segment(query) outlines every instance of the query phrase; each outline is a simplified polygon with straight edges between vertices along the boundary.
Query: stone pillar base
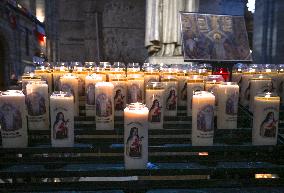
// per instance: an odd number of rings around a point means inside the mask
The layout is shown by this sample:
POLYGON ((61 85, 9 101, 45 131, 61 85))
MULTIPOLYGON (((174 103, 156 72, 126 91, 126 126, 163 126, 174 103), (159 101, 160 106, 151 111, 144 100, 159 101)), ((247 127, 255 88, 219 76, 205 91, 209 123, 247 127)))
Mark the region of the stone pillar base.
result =
POLYGON ((153 64, 162 64, 160 63, 167 64, 190 64, 193 62, 185 62, 183 57, 181 56, 151 56, 153 57, 148 57, 146 61, 147 62, 153 64))

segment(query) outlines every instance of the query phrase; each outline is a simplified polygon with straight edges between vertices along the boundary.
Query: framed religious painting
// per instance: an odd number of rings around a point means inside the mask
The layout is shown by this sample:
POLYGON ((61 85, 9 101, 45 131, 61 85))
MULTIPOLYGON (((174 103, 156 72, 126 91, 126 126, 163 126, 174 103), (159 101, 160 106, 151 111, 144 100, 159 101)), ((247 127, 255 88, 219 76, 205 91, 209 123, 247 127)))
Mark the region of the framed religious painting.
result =
POLYGON ((186 61, 205 61, 214 62, 212 61, 220 62, 224 61, 225 62, 237 62, 246 61, 248 62, 252 60, 244 18, 243 16, 219 15, 208 14, 192 13, 181 12, 180 18, 181 20, 181 29, 183 49, 184 59, 186 61))

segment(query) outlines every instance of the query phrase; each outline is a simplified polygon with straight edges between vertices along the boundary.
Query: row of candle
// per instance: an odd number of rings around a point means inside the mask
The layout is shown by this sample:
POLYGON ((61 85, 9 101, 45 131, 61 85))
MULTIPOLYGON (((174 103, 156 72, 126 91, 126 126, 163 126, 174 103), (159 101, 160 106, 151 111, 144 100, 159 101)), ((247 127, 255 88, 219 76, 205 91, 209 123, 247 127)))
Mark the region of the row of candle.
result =
MULTIPOLYGON (((144 105, 140 103, 133 103, 124 108, 124 157, 126 169, 141 169, 146 168, 148 160, 148 136, 149 122, 148 118, 150 114, 149 109, 144 105)), ((25 95, 20 91, 8 91, 0 93, 0 104, 1 126, 2 143, 3 147, 26 147, 28 142, 28 137, 26 125, 25 110, 25 95)), ((74 146, 74 98, 72 94, 67 92, 55 92, 50 97, 51 131, 51 138, 52 146, 59 147, 74 146)), ((255 114, 253 122, 252 137, 252 143, 255 145, 275 145, 277 142, 278 126, 279 108, 280 98, 270 93, 265 93, 255 97, 255 114), (257 112, 263 112, 258 115, 257 112)), ((205 91, 196 91, 192 98, 192 146, 209 146, 213 145, 214 128, 214 111, 216 98, 212 93, 205 91)), ((111 94, 106 86, 114 87, 111 83, 103 82, 96 85, 98 104, 96 123, 103 125, 105 130, 110 128, 105 128, 107 123, 111 122, 111 118, 113 118, 113 108, 111 94)))
POLYGON ((284 64, 277 65, 273 64, 253 64, 249 65, 238 63, 233 67, 232 74, 232 81, 238 82, 238 84, 240 87, 240 101, 243 106, 248 107, 253 112, 253 97, 257 93, 268 91, 274 92, 279 95, 281 100, 281 104, 284 104, 284 89, 283 85, 284 79, 284 64), (250 91, 252 88, 254 91, 250 91))

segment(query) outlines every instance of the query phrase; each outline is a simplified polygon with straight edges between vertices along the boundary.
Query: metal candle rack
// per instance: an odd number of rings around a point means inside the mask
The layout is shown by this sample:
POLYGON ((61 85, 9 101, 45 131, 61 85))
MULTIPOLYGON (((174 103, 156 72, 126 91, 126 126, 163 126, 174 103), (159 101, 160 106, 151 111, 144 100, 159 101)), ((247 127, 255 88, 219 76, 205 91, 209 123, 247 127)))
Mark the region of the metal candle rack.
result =
MULTIPOLYGON (((13 191, 40 191, 69 190, 123 190, 127 192, 144 192, 151 189, 164 188, 200 188, 243 187, 282 186, 284 182, 284 137, 283 123, 281 121, 277 146, 251 146, 251 129, 252 115, 244 108, 239 106, 238 123, 238 129, 232 130, 215 130, 214 139, 214 145, 201 147, 191 146, 191 118, 186 116, 186 109, 179 106, 178 117, 165 117, 164 130, 149 130, 149 159, 148 168, 144 170, 125 170, 123 156, 123 118, 115 117, 115 131, 96 131, 94 117, 84 117, 84 107, 80 106, 80 116, 75 118, 75 146, 68 148, 52 148, 50 144, 50 133, 42 131, 29 132, 29 148, 0 149, 0 178, 5 183, 0 183, 0 190, 13 191), (274 174, 269 178, 256 178, 255 174, 274 174)), ((284 120, 282 111, 279 119, 284 120)))

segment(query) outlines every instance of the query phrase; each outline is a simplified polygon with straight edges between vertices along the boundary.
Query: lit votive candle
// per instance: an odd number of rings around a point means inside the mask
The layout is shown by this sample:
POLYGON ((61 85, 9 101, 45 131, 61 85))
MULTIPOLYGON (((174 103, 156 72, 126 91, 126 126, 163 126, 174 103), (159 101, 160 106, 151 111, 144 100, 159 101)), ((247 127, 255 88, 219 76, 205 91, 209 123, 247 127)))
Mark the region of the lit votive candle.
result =
POLYGON ((75 116, 79 116, 79 101, 78 84, 78 80, 77 76, 74 75, 69 73, 70 74, 63 75, 60 79, 60 84, 61 88, 60 90, 64 92, 69 92, 73 95, 74 99, 74 108, 75 116))
POLYGON ((95 116, 96 103, 95 102, 95 86, 97 82, 101 82, 104 81, 104 77, 106 77, 102 74, 94 74, 86 76, 85 81, 85 87, 86 97, 85 112, 86 116, 95 116))
POLYGON ((204 89, 204 80, 202 75, 190 75, 187 82, 187 115, 190 116, 192 115, 192 100, 193 94, 197 91, 203 91, 204 89))
POLYGON ((237 120, 238 106, 239 90, 239 86, 234 82, 224 82, 219 85, 218 92, 218 102, 217 123, 217 128, 220 129, 236 129, 237 127, 237 120))
POLYGON ((28 74, 24 74, 22 77, 22 90, 25 95, 26 95, 26 85, 29 83, 27 82, 35 81, 39 81, 43 80, 40 78, 42 77, 34 74, 34 73, 30 73, 28 74))
POLYGON ((250 80, 255 74, 259 74, 261 72, 262 66, 258 64, 251 64, 248 68, 243 70, 243 73, 241 78, 240 89, 240 104, 245 107, 249 107, 250 99, 250 80))
POLYGON ((72 94, 68 92, 64 92, 56 91, 50 97, 50 107, 51 129, 51 143, 53 147, 72 147, 74 144, 74 99, 72 94))
POLYGON ((161 79, 161 82, 163 82, 164 88, 165 89, 164 96, 164 105, 163 103, 164 109, 164 115, 167 116, 177 116, 177 103, 178 95, 177 97, 178 91, 178 82, 176 76, 168 75, 163 75, 161 79))
POLYGON ((192 99, 192 145, 195 146, 209 146, 213 145, 214 127, 214 115, 215 97, 212 93, 205 91, 198 91, 200 92, 195 92, 192 99))
POLYGON ((256 75, 254 75, 250 80, 250 98, 249 109, 252 113, 253 112, 254 104, 254 98, 258 93, 269 92, 272 90, 272 81, 270 77, 266 75, 260 74, 256 75))
POLYGON ((4 148, 23 147, 27 147, 28 143, 27 124, 26 119, 25 96, 21 91, 14 90, 14 91, 10 90, 12 91, 0 92, 0 120, 2 140, 2 145, 4 148))
POLYGON ((96 110, 96 130, 114 130, 114 96, 113 98, 114 87, 112 83, 108 82, 97 82, 95 86, 95 90, 96 110))
POLYGON ((53 79, 53 83, 54 89, 55 91, 59 91, 61 87, 60 84, 60 78, 68 72, 67 70, 67 66, 66 68, 67 63, 61 62, 59 66, 54 67, 54 69, 52 73, 53 79))
POLYGON ((26 103, 28 115, 28 129, 31 130, 49 130, 49 124, 50 126, 49 119, 49 101, 48 86, 45 81, 32 81, 34 82, 29 82, 26 87, 26 93, 27 91, 26 98, 26 103))
POLYGON ((148 160, 148 112, 149 114, 148 108, 144 105, 140 103, 134 103, 127 106, 124 111, 124 153, 125 169, 146 169, 148 160))
POLYGON ((127 81, 128 103, 143 102, 144 100, 144 79, 142 74, 136 74, 130 73, 132 74, 128 74, 127 81))
POLYGON ((234 65, 232 71, 232 77, 231 81, 233 82, 237 82, 237 83, 240 87, 241 81, 241 80, 243 72, 247 70, 248 68, 247 64, 242 63, 238 63, 234 65))
POLYGON ((253 119, 252 140, 252 144, 255 145, 276 145, 277 143, 278 129, 279 117, 279 113, 280 97, 274 94, 269 93, 265 93, 263 94, 258 94, 258 95, 254 97, 254 106, 253 119))
POLYGON ((123 110, 125 109, 127 101, 127 80, 125 75, 124 73, 122 74, 112 74, 110 77, 110 82, 112 82, 114 86, 114 104, 115 116, 123 116, 123 110))
POLYGON ((52 83, 53 85, 52 79, 52 75, 51 71, 47 70, 43 68, 41 69, 36 69, 35 71, 35 75, 41 76, 41 80, 46 81, 46 82, 48 85, 49 94, 50 92, 51 94, 53 90, 52 83))
POLYGON ((144 73, 144 84, 146 85, 152 82, 159 82, 160 78, 160 76, 158 66, 151 64, 150 64, 144 68, 145 72, 144 73))
POLYGON ((218 97, 217 99, 219 85, 225 80, 223 79, 222 75, 210 75, 206 77, 205 82, 205 91, 211 92, 215 97, 215 115, 217 115, 218 107, 218 97))
POLYGON ((148 107, 149 111, 149 118, 148 116, 149 124, 149 129, 163 129, 163 125, 164 109, 163 105, 164 89, 163 84, 159 82, 150 82, 146 87, 146 106, 148 107))

